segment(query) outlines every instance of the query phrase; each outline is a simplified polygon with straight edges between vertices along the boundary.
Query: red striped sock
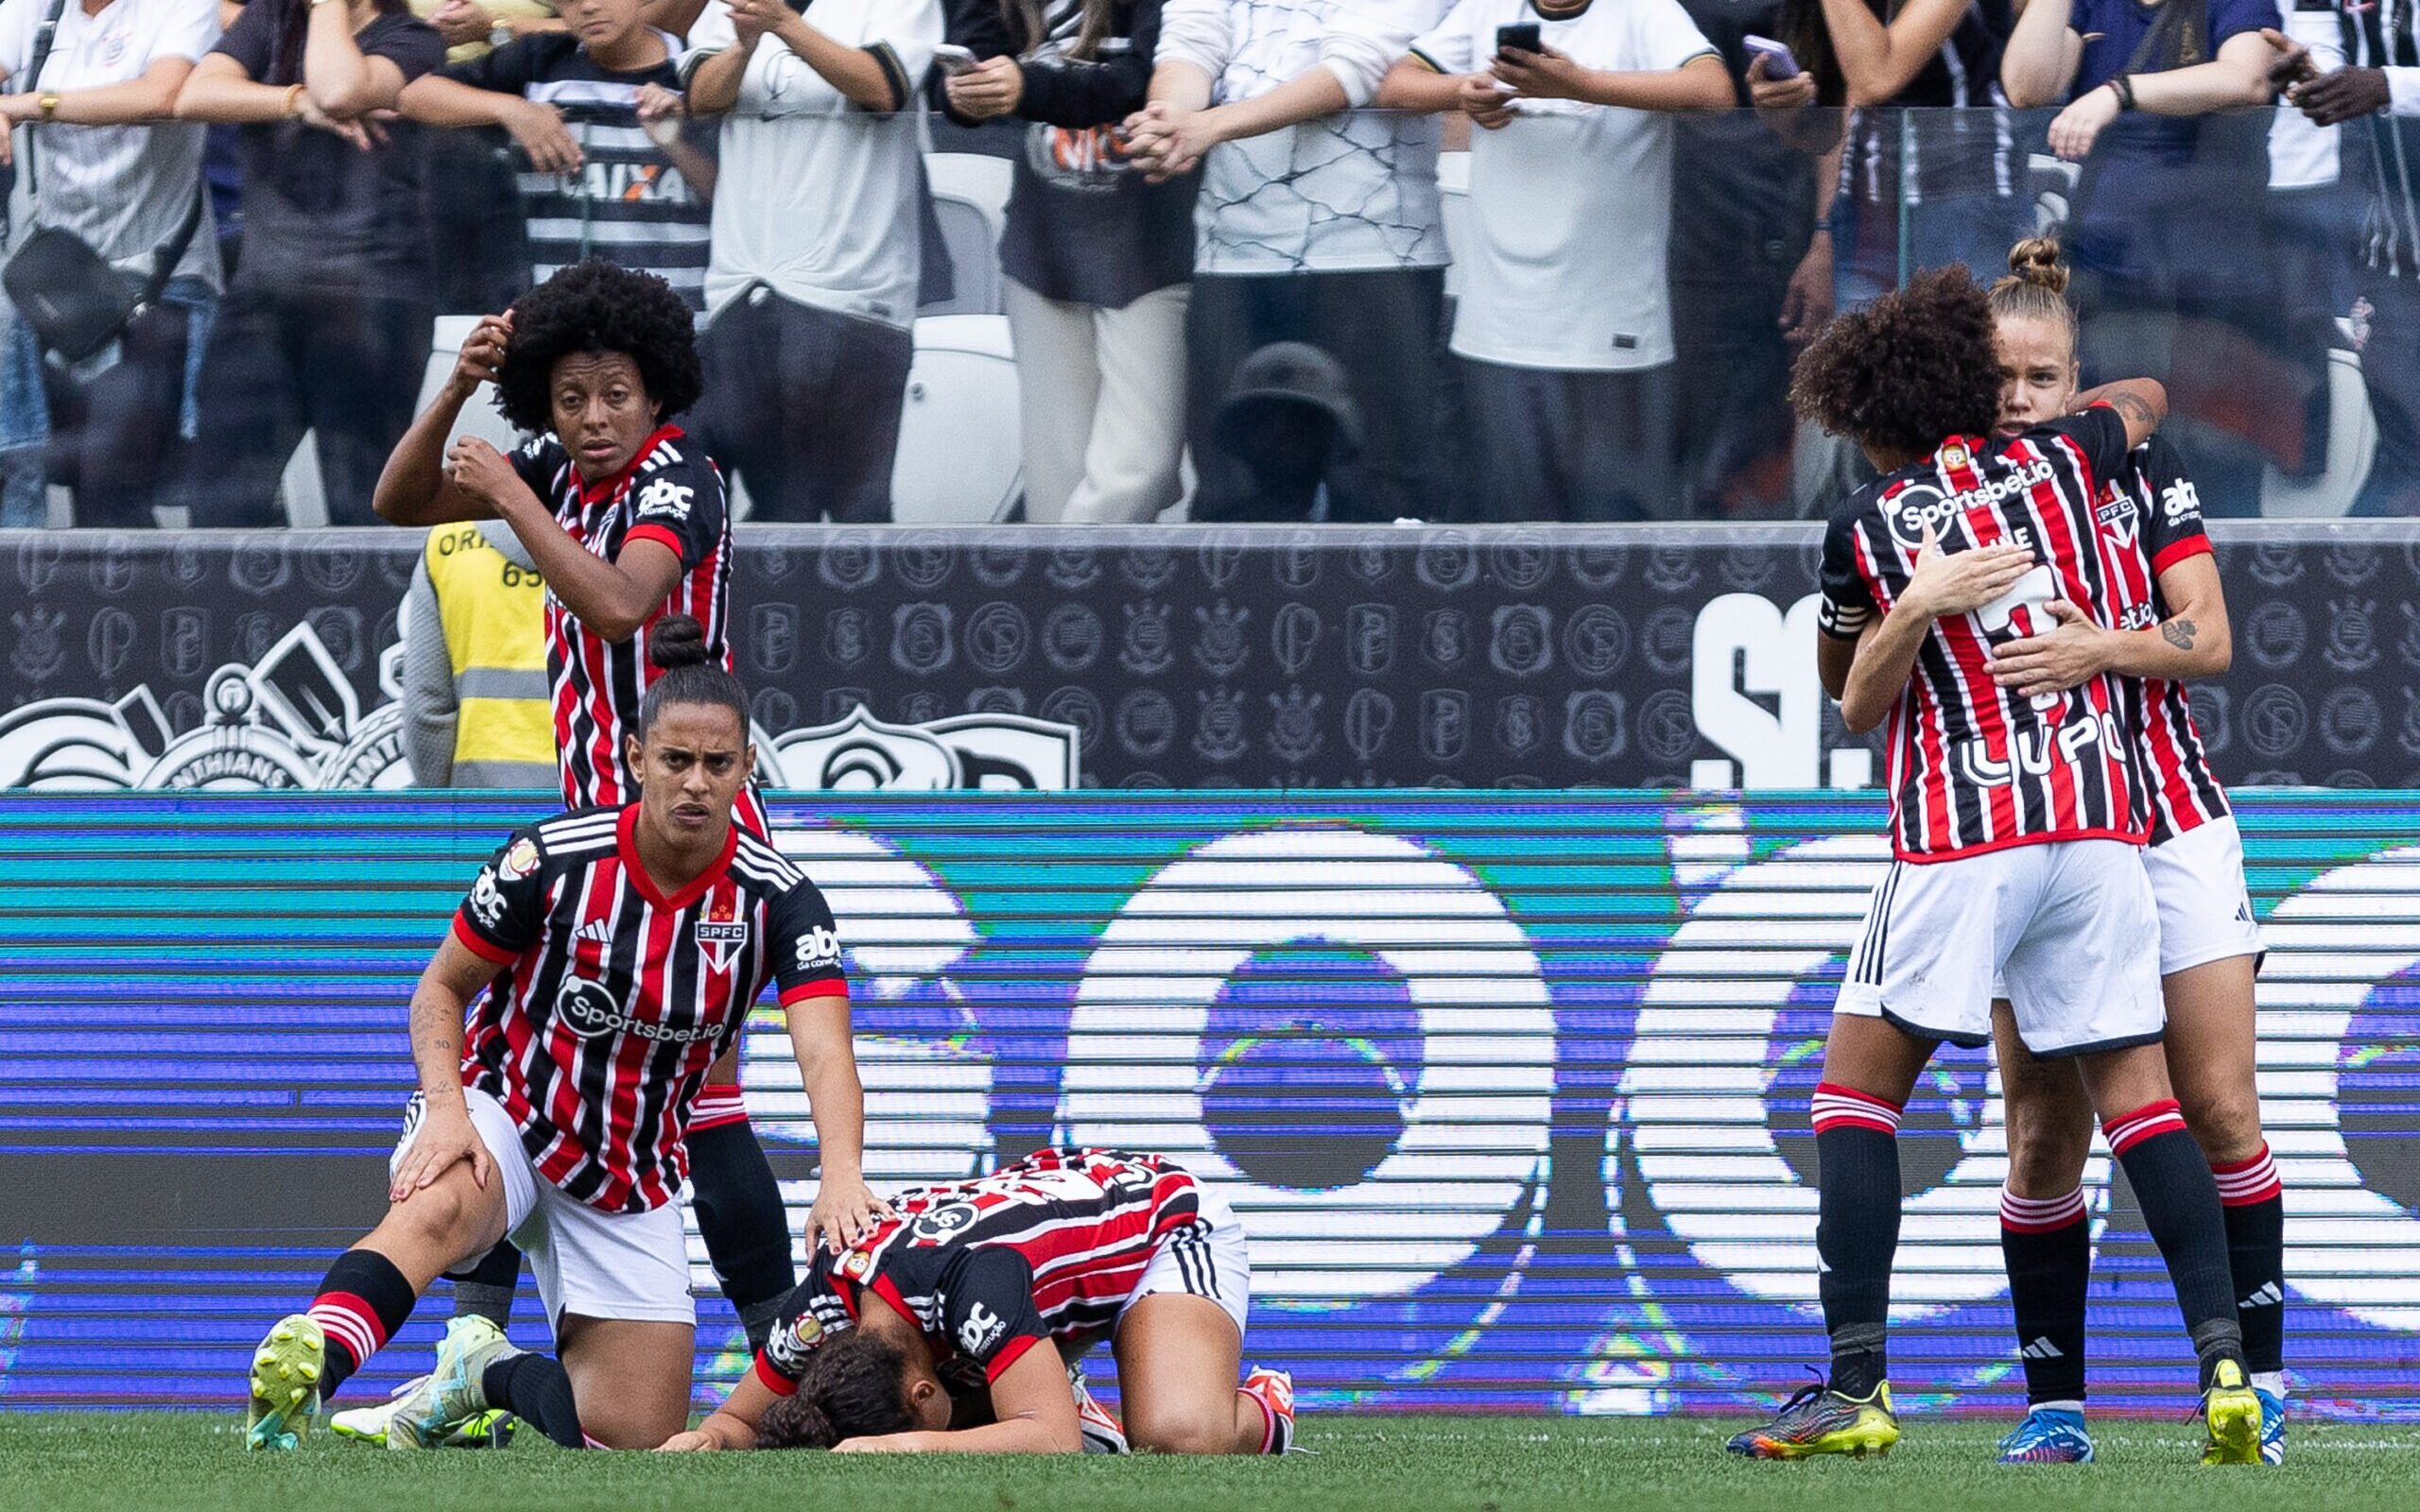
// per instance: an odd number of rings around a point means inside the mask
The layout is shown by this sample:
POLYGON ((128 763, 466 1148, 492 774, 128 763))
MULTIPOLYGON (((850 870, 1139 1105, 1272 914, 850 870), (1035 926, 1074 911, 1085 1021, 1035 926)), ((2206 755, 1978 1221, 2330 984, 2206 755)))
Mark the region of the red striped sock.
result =
POLYGON ((2228 1206, 2250 1206, 2282 1195, 2282 1185, 2269 1147, 2264 1142, 2255 1155, 2240 1161, 2210 1164, 2222 1202, 2228 1206))
POLYGON ((1824 1082, 1816 1087, 1810 1102, 1810 1121, 1817 1134, 1833 1127, 1862 1127, 1895 1136, 1902 1112, 1900 1105, 1841 1085, 1824 1082))
POLYGON ((2021 1232, 2034 1233, 2053 1231, 2083 1219, 2088 1210, 2084 1194, 2080 1187, 2061 1196, 2039 1199, 2021 1197, 2003 1188, 1999 1204, 2002 1228, 2021 1232))
POLYGON ((2103 1119, 2103 1130, 2113 1154, 2121 1157, 2143 1141, 2169 1132, 2185 1132, 2187 1127, 2178 1102, 2171 1097, 2147 1105, 2125 1115, 2103 1119))
POLYGON ((306 1315, 322 1330, 329 1347, 324 1357, 321 1392, 324 1400, 389 1340, 408 1316, 417 1299, 408 1280, 389 1260, 371 1249, 353 1249, 339 1256, 327 1272, 306 1315))

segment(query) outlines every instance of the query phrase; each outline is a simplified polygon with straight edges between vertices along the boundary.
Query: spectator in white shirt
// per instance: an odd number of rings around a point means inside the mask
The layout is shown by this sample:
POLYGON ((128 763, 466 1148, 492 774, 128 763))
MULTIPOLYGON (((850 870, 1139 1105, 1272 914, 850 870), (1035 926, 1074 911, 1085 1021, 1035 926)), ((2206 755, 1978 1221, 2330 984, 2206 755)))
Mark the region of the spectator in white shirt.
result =
POLYGON ((943 34, 941 0, 817 0, 808 18, 776 0, 718 0, 697 22, 683 68, 692 114, 725 114, 704 295, 709 322, 700 342, 708 390, 696 421, 701 445, 745 483, 757 521, 878 523, 890 519, 890 487, 912 345, 921 261, 921 82, 943 34))
POLYGON ((114 348, 74 369, 44 357, 30 327, 9 311, 0 393, 0 445, 20 455, 46 450, 46 466, 26 457, 31 484, 0 517, 0 525, 41 525, 43 473, 73 490, 76 524, 116 528, 149 527, 170 480, 200 339, 221 282, 216 239, 199 217, 202 128, 167 119, 184 81, 220 37, 216 0, 6 0, 0 7, 0 164, 13 160, 27 214, 10 216, 21 235, 34 227, 58 227, 78 237, 115 267, 146 279, 164 256, 170 272, 160 301, 130 320, 114 348), (46 17, 57 20, 48 55, 32 75, 37 34, 46 17))
POLYGON ((1460 360, 1469 513, 1490 520, 1601 521, 1669 518, 1678 513, 1671 313, 1668 275, 1674 111, 1726 109, 1734 97, 1723 60, 1674 0, 1464 0, 1389 74, 1377 95, 1382 106, 1429 112, 1461 110, 1480 128, 1472 144, 1470 232, 1450 349, 1460 360), (1541 49, 1498 50, 1499 27, 1539 25, 1541 49))
POLYGON ((1238 364, 1265 344, 1291 339, 1321 347, 1343 364, 1367 431, 1362 449, 1335 467, 1327 491, 1333 519, 1368 522, 1434 515, 1442 472, 1440 342, 1446 259, 1436 182, 1437 122, 1366 112, 1389 68, 1444 16, 1451 0, 1166 0, 1149 109, 1129 125, 1133 154, 1158 178, 1201 169, 1194 288, 1187 320, 1189 440, 1201 481, 1191 507, 1194 519, 1243 518, 1254 494, 1249 473, 1217 448, 1209 428, 1238 364))

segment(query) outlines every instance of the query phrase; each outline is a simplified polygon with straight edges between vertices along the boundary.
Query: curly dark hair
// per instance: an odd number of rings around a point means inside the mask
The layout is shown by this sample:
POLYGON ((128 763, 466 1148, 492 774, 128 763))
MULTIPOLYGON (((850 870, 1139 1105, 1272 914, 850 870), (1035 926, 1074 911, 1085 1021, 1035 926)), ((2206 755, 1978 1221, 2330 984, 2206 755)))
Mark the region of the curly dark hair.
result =
POLYGON ((556 362, 568 354, 619 352, 635 362, 648 395, 667 420, 694 406, 702 390, 702 371, 696 345, 694 320, 686 302, 662 278, 593 258, 561 269, 511 306, 512 334, 497 376, 497 407, 509 423, 528 434, 544 434, 552 428, 551 384, 556 362))
POLYGON ((828 1335, 807 1357, 795 1394, 776 1400, 759 1421, 758 1449, 808 1448, 829 1449, 845 1439, 907 1432, 915 1425, 902 1386, 907 1356, 899 1347, 873 1337, 860 1327, 828 1335))
POLYGON ((1998 416, 2002 386, 1995 351, 1995 320, 1989 298, 1962 264, 1917 273, 1907 286, 1831 321, 1796 360, 1789 397, 1797 413, 1876 454, 1923 456, 1952 436, 1989 434, 1998 416))

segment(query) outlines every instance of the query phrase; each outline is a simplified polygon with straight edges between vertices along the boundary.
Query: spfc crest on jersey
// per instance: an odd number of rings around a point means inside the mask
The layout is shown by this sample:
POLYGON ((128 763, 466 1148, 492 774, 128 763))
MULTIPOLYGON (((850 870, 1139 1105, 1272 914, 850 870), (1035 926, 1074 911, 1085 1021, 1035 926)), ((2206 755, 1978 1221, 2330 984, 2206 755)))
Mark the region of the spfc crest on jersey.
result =
POLYGON ((729 971, 734 958, 746 949, 750 936, 750 924, 746 919, 734 918, 735 907, 728 903, 717 903, 710 910, 708 918, 699 920, 693 927, 694 938, 717 972, 729 971))

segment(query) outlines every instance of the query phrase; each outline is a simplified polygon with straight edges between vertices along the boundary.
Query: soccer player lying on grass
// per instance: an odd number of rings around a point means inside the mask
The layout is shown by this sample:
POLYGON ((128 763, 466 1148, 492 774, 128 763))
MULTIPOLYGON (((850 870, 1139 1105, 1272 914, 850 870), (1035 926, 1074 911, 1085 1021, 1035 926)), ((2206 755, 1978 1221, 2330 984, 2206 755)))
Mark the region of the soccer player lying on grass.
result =
POLYGON ((700 1426, 664 1444, 670 1451, 808 1447, 856 1452, 1078 1452, 1091 1440, 1125 1438, 1139 1449, 1206 1454, 1283 1453, 1294 1435, 1290 1379, 1260 1369, 1236 1385, 1251 1286, 1246 1237, 1224 1202, 1162 1156, 1092 1149, 1041 1151, 989 1177, 901 1193, 895 1215, 843 1250, 820 1249, 755 1366, 700 1426), (1125 1424, 1070 1392, 1065 1364, 1105 1332, 1113 1339, 1125 1424))
POLYGON ((1831 323, 1797 362, 1791 398, 1802 414, 1857 441, 1883 476, 1841 504, 1826 532, 1820 620, 1824 667, 1842 686, 1841 718, 1856 732, 1890 720, 1893 866, 1876 890, 1838 996, 1811 1111, 1819 1160, 1819 1290, 1833 1356, 1830 1380, 1791 1399, 1770 1424, 1733 1438, 1733 1452, 1766 1458, 1886 1452, 1899 1437, 1887 1383, 1885 1338, 1903 1193, 1895 1132, 1915 1080, 1941 1043, 1987 1043, 1996 982, 2004 980, 2017 1038, 2037 1059, 2072 1059, 2168 1267, 2197 1357, 2212 1458, 2256 1463, 2262 1411, 2248 1381, 2217 1182, 2177 1111, 2163 1054, 2156 906, 2140 859, 2146 799, 2116 679, 2099 674, 2067 692, 2029 696, 1990 675, 1998 649, 2051 627, 2048 605, 2062 599, 2100 629, 2119 627, 2135 588, 2100 510, 2102 483, 2121 477, 2166 411, 2158 384, 2118 383, 2081 397, 2084 412, 1999 438, 2001 387, 1991 302, 1962 266, 1919 274, 1909 285, 1831 323))
POLYGON ((389 1449, 424 1448, 475 1413, 506 1408, 563 1446, 657 1446, 687 1421, 696 1320, 678 1195, 686 1173, 685 1125, 712 1062, 735 1042, 762 987, 775 980, 820 1130, 853 1143, 863 1125, 840 953, 831 913, 817 888, 778 851, 733 823, 733 803, 754 764, 739 681, 706 660, 703 639, 684 617, 663 626, 650 651, 667 668, 643 700, 626 756, 641 785, 634 805, 579 809, 518 832, 482 870, 412 996, 411 1039, 420 1080, 390 1170, 389 1211, 374 1230, 330 1267, 309 1310, 278 1322, 251 1360, 248 1447, 293 1449, 320 1405, 400 1328, 431 1280, 510 1237, 527 1252, 562 1359, 517 1352, 493 1326, 450 1329, 433 1374, 404 1399, 387 1431, 389 1449))

